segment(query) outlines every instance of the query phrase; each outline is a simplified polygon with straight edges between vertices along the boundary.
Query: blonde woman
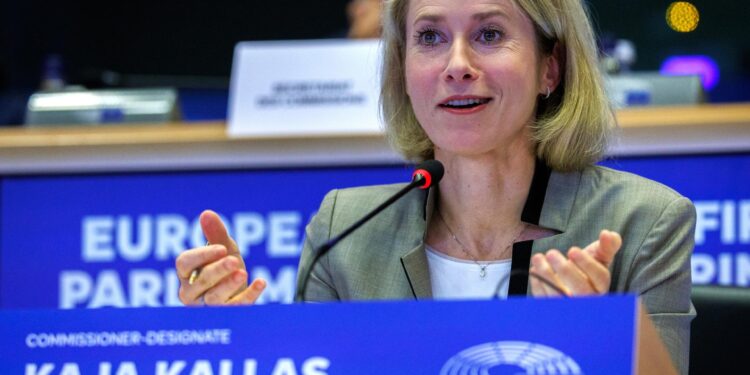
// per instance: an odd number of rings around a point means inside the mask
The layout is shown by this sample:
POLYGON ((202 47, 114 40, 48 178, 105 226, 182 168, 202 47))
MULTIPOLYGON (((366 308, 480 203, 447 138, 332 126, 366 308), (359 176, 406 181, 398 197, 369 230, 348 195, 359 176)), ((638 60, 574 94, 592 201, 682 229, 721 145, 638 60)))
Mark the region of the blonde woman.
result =
MULTIPOLYGON (((304 298, 309 301, 428 298, 445 299, 492 298, 499 283, 501 297, 517 294, 556 296, 558 291, 525 276, 511 275, 511 269, 528 269, 551 281, 568 296, 629 292, 640 295, 680 371, 687 373, 690 320, 696 315, 690 301, 690 256, 693 247, 694 209, 690 201, 662 185, 639 177, 593 165, 601 157, 616 121, 604 93, 591 26, 580 0, 396 0, 384 2, 384 61, 381 101, 388 134, 395 148, 411 160, 437 159, 445 165, 445 178, 429 192, 413 191, 342 242, 315 265, 304 298)), ((208 210, 202 217, 204 232, 213 246, 189 250, 176 261, 182 284, 180 296, 185 304, 253 303, 266 283, 257 279, 247 286, 247 273, 235 247, 217 216, 208 210), (189 276, 195 268, 203 269, 197 283, 188 283, 189 276)), ((401 187, 395 185, 339 190, 329 192, 308 228, 299 272, 308 271, 315 250, 401 187)))

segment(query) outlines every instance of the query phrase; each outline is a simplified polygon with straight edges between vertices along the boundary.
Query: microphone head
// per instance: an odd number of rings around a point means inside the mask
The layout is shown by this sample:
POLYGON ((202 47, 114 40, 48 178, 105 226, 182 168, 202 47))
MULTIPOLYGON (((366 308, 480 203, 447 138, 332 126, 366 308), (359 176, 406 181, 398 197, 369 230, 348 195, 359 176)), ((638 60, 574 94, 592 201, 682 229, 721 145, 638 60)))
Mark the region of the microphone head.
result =
POLYGON ((421 189, 427 189, 436 184, 441 180, 444 174, 444 167, 438 160, 426 160, 416 166, 412 176, 414 180, 424 180, 423 184, 418 187, 421 189))

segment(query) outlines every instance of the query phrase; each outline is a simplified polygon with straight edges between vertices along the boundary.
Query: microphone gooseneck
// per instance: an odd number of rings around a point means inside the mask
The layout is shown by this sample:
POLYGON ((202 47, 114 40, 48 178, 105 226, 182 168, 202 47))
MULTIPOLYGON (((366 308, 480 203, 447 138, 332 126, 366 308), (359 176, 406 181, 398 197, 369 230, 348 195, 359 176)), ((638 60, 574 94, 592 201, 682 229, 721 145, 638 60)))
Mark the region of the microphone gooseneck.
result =
POLYGON ((303 272, 300 278, 302 281, 296 295, 295 299, 300 301, 304 300, 306 288, 313 268, 322 257, 334 246, 339 242, 393 203, 415 188, 427 189, 436 184, 440 181, 444 174, 444 167, 438 160, 428 160, 417 165, 413 174, 411 182, 373 210, 335 237, 325 243, 318 248, 312 261, 307 269, 301 270, 303 272))

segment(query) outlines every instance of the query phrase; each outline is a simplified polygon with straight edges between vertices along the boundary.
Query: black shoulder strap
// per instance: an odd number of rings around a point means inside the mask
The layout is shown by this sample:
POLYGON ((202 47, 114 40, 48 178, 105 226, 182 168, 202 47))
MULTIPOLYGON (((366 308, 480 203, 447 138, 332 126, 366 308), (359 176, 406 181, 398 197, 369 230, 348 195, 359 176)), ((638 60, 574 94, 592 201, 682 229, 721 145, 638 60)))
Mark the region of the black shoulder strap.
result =
MULTIPOLYGON (((551 172, 551 170, 544 161, 537 159, 534 173, 528 196, 522 212, 521 220, 526 223, 539 225, 539 222, 551 172)), ((523 271, 527 271, 530 266, 530 261, 533 243, 533 239, 526 241, 518 242, 513 245, 511 273, 508 295, 526 295, 528 284, 528 273, 523 271)))

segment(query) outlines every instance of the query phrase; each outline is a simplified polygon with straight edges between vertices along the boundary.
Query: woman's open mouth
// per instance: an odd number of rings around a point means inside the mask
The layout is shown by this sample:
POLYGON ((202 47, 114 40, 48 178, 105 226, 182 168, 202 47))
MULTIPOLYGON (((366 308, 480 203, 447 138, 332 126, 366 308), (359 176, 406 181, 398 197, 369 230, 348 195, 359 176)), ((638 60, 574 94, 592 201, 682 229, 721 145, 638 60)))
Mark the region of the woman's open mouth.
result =
POLYGON ((492 99, 486 98, 484 99, 469 99, 451 100, 444 103, 440 104, 441 107, 454 108, 462 108, 460 109, 472 108, 487 103, 492 99))
POLYGON ((456 98, 454 99, 450 99, 443 102, 438 105, 439 107, 450 111, 454 113, 471 113, 475 112, 474 109, 478 110, 493 99, 489 98, 456 98))

